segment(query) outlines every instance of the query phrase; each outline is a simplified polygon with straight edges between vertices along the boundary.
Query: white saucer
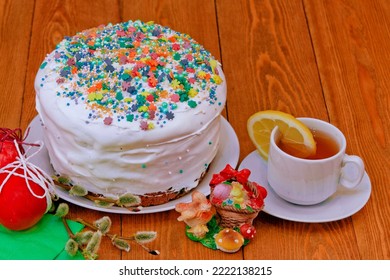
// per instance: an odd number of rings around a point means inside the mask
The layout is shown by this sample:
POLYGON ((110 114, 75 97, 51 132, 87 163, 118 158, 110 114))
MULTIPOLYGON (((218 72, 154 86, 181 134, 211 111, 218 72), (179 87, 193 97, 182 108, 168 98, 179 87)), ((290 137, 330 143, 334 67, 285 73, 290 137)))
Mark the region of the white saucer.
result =
MULTIPOLYGON (((221 118, 221 125, 220 146, 215 158, 211 164, 207 173, 200 183, 195 189, 207 195, 210 193, 209 184, 213 174, 219 172, 228 164, 234 167, 237 165, 240 151, 238 138, 234 130, 225 118, 221 118)), ((146 207, 142 208, 139 212, 132 212, 125 208, 113 206, 114 207, 106 208, 96 206, 95 203, 85 198, 69 195, 69 193, 60 187, 56 187, 56 194, 61 198, 67 201, 80 206, 91 209, 104 212, 124 214, 140 214, 160 212, 174 209, 176 204, 178 203, 191 201, 191 192, 180 198, 161 205, 146 207)), ((50 175, 54 174, 54 171, 50 163, 47 150, 44 147, 35 157, 31 158, 31 162, 43 170, 50 175)), ((42 139, 42 126, 39 118, 37 115, 29 125, 30 131, 25 142, 27 143, 31 143, 42 139)))
POLYGON ((315 223, 328 222, 340 220, 350 216, 359 211, 367 202, 371 193, 371 182, 366 172, 360 184, 355 189, 340 189, 331 197, 325 201, 319 204, 308 206, 303 206, 290 203, 279 197, 268 184, 267 177, 267 164, 255 150, 245 158, 240 165, 239 169, 247 168, 251 171, 250 180, 258 183, 267 189, 268 193, 263 211, 273 216, 287 220, 300 222, 315 223))

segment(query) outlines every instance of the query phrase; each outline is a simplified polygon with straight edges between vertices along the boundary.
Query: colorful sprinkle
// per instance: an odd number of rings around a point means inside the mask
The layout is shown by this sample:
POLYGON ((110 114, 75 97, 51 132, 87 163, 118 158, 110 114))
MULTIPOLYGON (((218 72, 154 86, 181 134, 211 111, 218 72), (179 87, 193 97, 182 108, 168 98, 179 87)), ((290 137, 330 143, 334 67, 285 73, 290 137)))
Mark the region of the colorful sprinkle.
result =
POLYGON ((191 100, 187 102, 189 103, 188 104, 190 108, 194 108, 197 107, 197 102, 196 102, 192 100, 191 100))
POLYGON ((46 61, 44 62, 40 65, 40 69, 44 69, 48 62, 46 61))
POLYGON ((103 121, 105 125, 110 125, 112 123, 113 119, 110 117, 105 117, 103 121))

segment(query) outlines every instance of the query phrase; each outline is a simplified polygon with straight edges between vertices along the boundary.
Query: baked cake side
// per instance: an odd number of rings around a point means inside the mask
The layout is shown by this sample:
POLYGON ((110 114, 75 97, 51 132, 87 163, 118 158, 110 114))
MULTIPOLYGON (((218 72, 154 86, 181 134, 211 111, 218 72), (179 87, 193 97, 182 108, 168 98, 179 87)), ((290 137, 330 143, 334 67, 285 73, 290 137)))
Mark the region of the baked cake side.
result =
POLYGON ((143 197, 143 205, 154 205, 163 203, 197 186, 215 156, 219 146, 220 116, 226 102, 226 84, 222 69, 213 56, 189 36, 150 22, 130 21, 117 24, 110 24, 86 30, 71 37, 66 37, 45 59, 41 65, 35 80, 36 98, 36 108, 43 124, 44 140, 55 172, 94 193, 105 196, 116 196, 129 193, 143 197))

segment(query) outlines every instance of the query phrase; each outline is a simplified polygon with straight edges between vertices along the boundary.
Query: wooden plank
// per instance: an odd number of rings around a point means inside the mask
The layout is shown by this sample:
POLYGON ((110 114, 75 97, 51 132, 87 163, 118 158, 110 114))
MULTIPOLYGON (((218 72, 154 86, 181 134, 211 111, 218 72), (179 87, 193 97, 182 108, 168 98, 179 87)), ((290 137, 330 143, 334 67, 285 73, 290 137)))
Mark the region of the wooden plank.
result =
POLYGON ((78 1, 74 0, 62 1, 51 1, 49 6, 47 1, 37 0, 36 2, 32 30, 32 37, 29 54, 23 109, 22 118, 22 126, 25 128, 36 114, 35 107, 35 97, 34 82, 36 73, 45 56, 52 51, 59 42, 66 36, 71 36, 80 31, 103 24, 120 22, 118 3, 109 0, 89 1, 78 1))
POLYGON ((31 22, 33 14, 34 1, 3 1, 0 5, 0 51, 1 55, 0 70, 0 86, 2 93, 0 93, 1 98, 0 107, 1 114, 0 117, 0 127, 17 128, 20 124, 20 117, 22 109, 22 102, 25 82, 27 62, 30 39, 31 27, 31 22))
MULTIPOLYGON (((109 0, 89 1, 52 1, 49 6, 46 0, 37 0, 35 7, 32 30, 32 37, 29 54, 26 82, 22 115, 22 127, 26 127, 36 114, 35 107, 35 98, 34 81, 36 73, 47 53, 51 52, 60 41, 66 36, 72 36, 77 32, 103 24, 120 21, 118 3, 109 0)), ((86 211, 84 208, 72 206, 69 217, 73 219, 78 218, 82 218, 90 222, 100 218, 106 214, 101 212, 93 211, 86 211)), ((99 259, 120 259, 121 255, 121 251, 113 249, 110 241, 105 239, 102 243, 99 253, 99 259)), ((109 215, 113 223, 112 231, 120 234, 121 230, 121 226, 120 215, 109 215)))
POLYGON ((388 78, 390 74, 390 44, 389 40, 390 28, 390 1, 305 1, 305 7, 312 36, 322 83, 331 121, 338 126, 345 133, 348 144, 347 153, 360 155, 365 162, 367 173, 376 175, 371 180, 373 190, 371 200, 363 210, 353 216, 353 220, 361 258, 366 259, 390 259, 390 248, 389 243, 383 240, 390 240, 390 220, 382 213, 389 213, 390 209, 389 203, 390 197, 388 186, 390 179, 390 168, 389 145, 390 125, 388 121, 390 117, 389 94, 390 82, 388 78))
POLYGON ((206 48, 216 59, 220 60, 217 23, 215 10, 214 1, 204 0, 199 0, 195 1, 189 0, 167 0, 163 1, 153 0, 138 1, 134 0, 123 0, 123 5, 121 10, 121 14, 123 21, 132 20, 153 21, 158 24, 169 27, 176 31, 190 35, 195 40, 206 48))
MULTIPOLYGON (((228 111, 229 120, 240 137, 241 159, 255 149, 247 136, 246 123, 249 116, 257 111, 271 109, 284 111, 297 116, 308 116, 328 120, 327 108, 324 99, 308 28, 305 18, 305 12, 301 1, 233 1, 217 1, 218 25, 220 29, 220 36, 222 60, 228 83, 228 111)), ((256 239, 244 249, 244 259, 359 259, 358 250, 353 246, 356 242, 352 226, 345 220, 339 222, 320 224, 308 224, 284 221, 262 213, 255 221, 255 225, 258 229, 256 239), (346 246, 351 250, 345 251, 336 250, 340 246, 346 246)))
POLYGON ((162 252, 160 256, 152 256, 132 242, 132 249, 128 254, 114 249, 109 239, 105 238, 99 251, 100 259, 256 259, 390 259, 389 231, 390 221, 387 215, 390 211, 388 185, 390 179, 389 132, 390 100, 387 90, 390 85, 390 44, 388 37, 390 26, 390 2, 385 0, 363 1, 354 0, 314 1, 301 0, 283 1, 252 1, 216 0, 183 1, 119 0, 79 1, 75 0, 53 1, 2 0, 0 6, 0 78, 1 97, 0 108, 0 126, 25 128, 36 114, 34 83, 35 74, 43 59, 65 35, 72 35, 78 31, 105 23, 132 19, 151 20, 189 34, 213 53, 216 58, 222 61, 228 84, 228 118, 239 136, 242 160, 254 148, 246 133, 246 119, 257 110, 274 109, 286 111, 298 116, 313 116, 330 121, 340 127, 347 137, 349 152, 363 157, 373 188, 369 203, 351 218, 329 223, 309 224, 285 221, 263 213, 254 221, 258 234, 249 245, 236 254, 227 254, 205 248, 184 237, 184 223, 177 222, 178 213, 172 211, 142 215, 120 215, 94 211, 72 205, 69 218, 82 218, 91 222, 107 214, 113 221, 112 233, 128 236, 139 230, 156 230, 159 238, 147 246, 162 252))
MULTIPOLYGON (((189 0, 183 0, 179 1, 171 0, 166 1, 150 0, 143 1, 123 0, 123 9, 121 9, 121 16, 124 21, 131 20, 141 20, 145 22, 152 21, 156 23, 170 28, 176 31, 187 34, 203 46, 219 61, 221 60, 219 45, 218 30, 215 7, 214 1, 202 0, 193 1, 189 0)), ((221 114, 226 118, 226 108, 221 114)))
POLYGON ((356 239, 354 235, 354 231, 348 219, 335 222, 325 223, 303 223, 287 221, 275 218, 265 213, 260 213, 260 216, 256 219, 254 224, 257 229, 257 233, 255 239, 248 246, 244 248, 244 258, 249 259, 306 260, 359 259, 359 253, 356 247, 356 239), (341 251, 340 248, 347 248, 341 251))
POLYGON ((230 122, 240 136, 241 152, 241 160, 255 149, 249 138, 246 129, 246 122, 250 115, 258 111, 270 109, 284 111, 297 116, 307 116, 316 117, 327 120, 327 115, 309 34, 301 1, 300 0, 288 1, 217 1, 218 23, 220 30, 222 61, 228 84, 228 104, 227 109, 230 122))
MULTIPOLYGON (((185 33, 189 35, 211 52, 216 59, 220 60, 217 23, 214 2, 207 0, 194 1, 188 0, 177 1, 173 0, 163 1, 157 1, 149 0, 147 1, 123 1, 123 6, 121 12, 122 17, 124 21, 131 20, 154 21, 154 22, 171 28, 179 32, 185 33)), ((225 254, 219 251, 214 251, 204 247, 200 244, 196 244, 185 237, 184 224, 177 221, 178 214, 173 210, 164 214, 140 216, 123 216, 123 231, 128 235, 132 233, 137 226, 139 220, 143 220, 140 224, 146 224, 159 229, 159 237, 154 243, 161 252, 159 259, 242 259, 241 253, 231 255, 225 254), (179 240, 185 240, 179 244, 176 242, 179 240)), ((124 259, 130 259, 134 258, 145 259, 155 259, 157 258, 147 254, 134 255, 131 251, 128 255, 123 255, 124 259)))
POLYGON ((150 230, 157 231, 158 237, 153 243, 147 244, 148 247, 159 250, 161 254, 158 256, 149 255, 145 250, 141 250, 138 246, 134 245, 132 246, 133 250, 123 255, 123 259, 135 259, 158 260, 213 260, 217 259, 222 260, 242 260, 242 252, 238 252, 234 254, 227 254, 218 250, 213 250, 205 247, 198 242, 192 241, 185 236, 185 223, 177 221, 177 219, 180 215, 176 211, 172 210, 167 212, 141 215, 125 215, 122 217, 123 221, 123 231, 126 236, 128 236, 137 231, 150 230))

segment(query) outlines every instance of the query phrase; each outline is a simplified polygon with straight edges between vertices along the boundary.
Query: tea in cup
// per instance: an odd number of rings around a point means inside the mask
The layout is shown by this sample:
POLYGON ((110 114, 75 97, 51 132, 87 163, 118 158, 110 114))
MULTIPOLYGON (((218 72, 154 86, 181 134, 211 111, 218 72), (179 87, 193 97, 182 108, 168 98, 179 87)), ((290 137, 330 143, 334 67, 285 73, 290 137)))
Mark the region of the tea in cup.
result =
POLYGON ((311 130, 316 144, 316 153, 310 157, 304 158, 300 158, 290 146, 283 144, 281 132, 276 126, 271 133, 267 176, 270 187, 282 198, 289 202, 301 205, 313 205, 324 201, 335 193, 340 187, 353 188, 359 185, 364 175, 364 164, 361 158, 357 156, 345 155, 346 145, 346 139, 342 132, 335 126, 327 122, 318 119, 308 118, 297 118, 302 122, 311 130), (347 165, 352 172, 344 172, 347 165))

